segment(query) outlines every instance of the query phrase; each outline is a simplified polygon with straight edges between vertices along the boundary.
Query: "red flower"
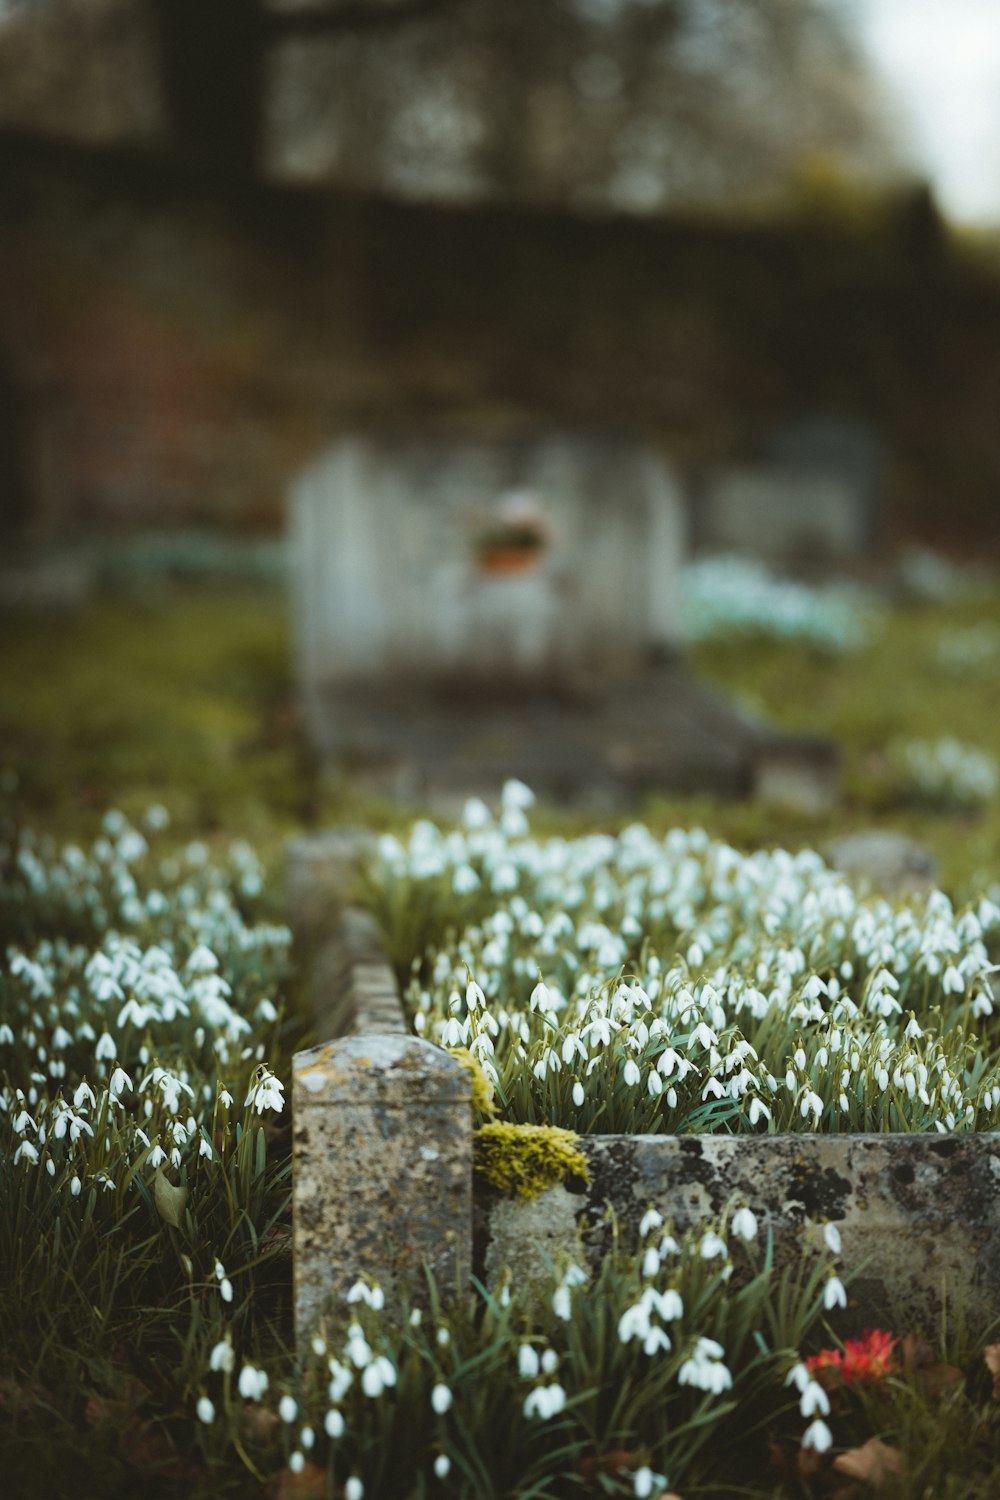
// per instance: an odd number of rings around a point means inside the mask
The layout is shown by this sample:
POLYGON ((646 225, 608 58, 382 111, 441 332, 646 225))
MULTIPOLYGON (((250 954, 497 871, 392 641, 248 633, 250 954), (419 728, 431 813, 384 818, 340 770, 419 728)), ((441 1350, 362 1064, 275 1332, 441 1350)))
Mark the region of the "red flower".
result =
POLYGON ((818 1375, 822 1383, 841 1383, 846 1386, 854 1384, 872 1384, 884 1378, 893 1369, 892 1352, 898 1340, 885 1331, 865 1329, 861 1339, 847 1339, 843 1350, 825 1349, 806 1360, 807 1370, 818 1375))

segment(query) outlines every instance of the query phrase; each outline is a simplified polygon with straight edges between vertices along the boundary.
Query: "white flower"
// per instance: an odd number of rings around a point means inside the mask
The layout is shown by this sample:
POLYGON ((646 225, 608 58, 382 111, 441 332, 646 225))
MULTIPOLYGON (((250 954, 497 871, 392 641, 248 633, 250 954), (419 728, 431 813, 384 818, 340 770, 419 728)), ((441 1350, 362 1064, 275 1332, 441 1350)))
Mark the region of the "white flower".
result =
POLYGON ((357 1477, 352 1475, 346 1481, 344 1487, 345 1500, 363 1500, 364 1492, 364 1486, 361 1480, 357 1477))
POLYGON ((626 1085, 633 1087, 638 1086, 641 1080, 641 1074, 638 1066, 633 1059, 629 1058, 624 1065, 623 1074, 626 1085))
POLYGON ((824 1226, 823 1235, 826 1245, 831 1252, 836 1255, 840 1254, 842 1250, 842 1243, 840 1233, 836 1225, 832 1222, 827 1222, 824 1226))
POLYGON ((238 1382, 238 1389, 241 1396, 246 1400, 261 1401, 268 1387, 268 1378, 265 1372, 257 1369, 251 1365, 243 1365, 238 1382))
POLYGON ((197 1402, 196 1410, 198 1418, 203 1424, 208 1425, 214 1421, 215 1415, 215 1408, 212 1402, 208 1397, 203 1395, 197 1402))
POLYGON ((556 1316, 564 1321, 570 1321, 572 1316, 571 1297, 569 1288, 564 1285, 560 1285, 552 1296, 552 1308, 556 1316))
POLYGON ((731 1230, 737 1237, 746 1241, 751 1241, 756 1237, 758 1230, 758 1223, 756 1217, 748 1207, 744 1206, 735 1213, 731 1222, 731 1230))
POLYGON ((435 1476, 439 1479, 444 1480, 450 1472, 451 1466, 451 1462, 447 1455, 442 1453, 436 1456, 433 1467, 435 1476))
POLYGON ((444 1415, 450 1408, 453 1401, 453 1395, 450 1389, 446 1384, 439 1382, 433 1388, 431 1392, 431 1402, 432 1408, 437 1415, 444 1415))
POLYGON ((572 1096, 574 1104, 577 1108, 582 1107, 585 1101, 585 1092, 582 1084, 578 1080, 573 1085, 572 1096))
POLYGON ((823 1300, 824 1308, 829 1311, 836 1307, 847 1307, 846 1291, 838 1277, 832 1276, 828 1280, 824 1289, 823 1300))
POLYGON ((800 1413, 804 1418, 808 1418, 818 1411, 822 1417, 830 1414, 830 1403, 826 1392, 816 1380, 810 1380, 801 1394, 799 1406, 800 1413))
POLYGON ((633 1473, 633 1492, 638 1500, 647 1500, 655 1494, 664 1490, 667 1483, 667 1477, 655 1472, 648 1466, 642 1466, 633 1473))
POLYGON ((639 1224, 639 1235, 642 1240, 651 1232, 662 1227, 664 1220, 657 1210, 650 1208, 645 1213, 639 1224))
POLYGON ((288 1394, 282 1396, 279 1402, 278 1410, 282 1421, 289 1424, 296 1420, 298 1413, 298 1404, 294 1397, 288 1394))
POLYGON ((540 1367, 538 1352, 529 1344, 521 1344, 518 1353, 518 1370, 522 1379, 533 1379, 537 1377, 540 1367))
POLYGON ((295 1449, 290 1455, 288 1461, 288 1467, 294 1473, 300 1473, 304 1470, 305 1460, 303 1453, 295 1449))
POLYGON ((227 1339, 218 1343, 213 1347, 210 1357, 209 1366, 212 1371, 221 1371, 230 1372, 234 1369, 235 1357, 231 1343, 227 1339))
POLYGON ((704 1234, 700 1243, 700 1256, 704 1259, 712 1259, 726 1256, 728 1252, 725 1242, 713 1231, 709 1231, 704 1234))
POLYGON ((566 1394, 562 1386, 558 1384, 538 1387, 531 1391, 525 1400, 523 1410, 525 1417, 537 1416, 544 1421, 558 1414, 566 1407, 566 1394))
POLYGON ((340 1438, 346 1429, 343 1417, 340 1411, 334 1408, 328 1411, 324 1420, 324 1428, 328 1436, 335 1440, 340 1438))
POLYGON ((820 1453, 828 1451, 832 1445, 833 1438, 829 1428, 822 1419, 818 1418, 805 1430, 802 1439, 802 1447, 811 1448, 820 1453))
POLYGON ((244 1103, 244 1107, 253 1105, 259 1115, 266 1109, 272 1109, 276 1112, 281 1112, 284 1104, 283 1095, 283 1084, 265 1067, 261 1067, 257 1080, 252 1084, 244 1103))

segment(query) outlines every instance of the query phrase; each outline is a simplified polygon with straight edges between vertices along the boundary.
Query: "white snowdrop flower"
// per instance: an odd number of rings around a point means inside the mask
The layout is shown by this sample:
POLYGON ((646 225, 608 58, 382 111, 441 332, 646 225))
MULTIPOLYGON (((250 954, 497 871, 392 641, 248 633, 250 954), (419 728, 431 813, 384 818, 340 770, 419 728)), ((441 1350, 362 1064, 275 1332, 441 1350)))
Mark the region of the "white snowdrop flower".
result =
POLYGON ((82 1186, 80 1177, 75 1175, 71 1180, 70 1186, 71 1196, 76 1197, 80 1196, 82 1186))
POLYGON ((572 1095, 574 1105, 578 1108, 582 1107, 585 1101, 585 1092, 581 1081, 576 1081, 573 1086, 572 1095))
POLYGON ((207 1396, 202 1395, 197 1403, 196 1410, 198 1418, 203 1424, 208 1425, 214 1421, 215 1417, 215 1408, 213 1403, 207 1396))
POLYGON ((223 1301, 227 1303, 232 1303, 234 1294, 232 1284, 229 1278, 227 1277, 220 1282, 219 1290, 223 1301))
POLYGON ((21 1141, 15 1152, 13 1159, 15 1166, 23 1159, 36 1166, 39 1159, 39 1154, 34 1145, 27 1141, 21 1141))
POLYGON ((73 1104, 75 1108, 79 1110, 85 1103, 91 1108, 96 1108, 96 1098, 89 1084, 84 1079, 78 1086, 73 1095, 73 1104))
POLYGON ((846 1293, 842 1283, 836 1276, 831 1276, 825 1285, 823 1297, 824 1308, 829 1311, 836 1307, 847 1307, 846 1293))
POLYGON ((828 1451, 833 1443, 833 1437, 828 1426, 821 1418, 817 1418, 805 1431, 802 1438, 802 1448, 811 1448, 820 1453, 828 1451))
POLYGON ((623 1074, 626 1085, 633 1087, 638 1086, 641 1080, 641 1076, 639 1068, 633 1059, 629 1058, 624 1065, 623 1074))
POLYGON ((550 991, 540 978, 532 991, 529 1000, 530 1011, 550 1012, 552 1008, 552 999, 550 991))
POLYGON ((345 1423, 341 1412, 335 1408, 331 1408, 326 1414, 324 1421, 324 1428, 327 1434, 331 1439, 336 1440, 343 1436, 345 1429, 345 1423))
POLYGON ((538 1376, 540 1367, 539 1355, 531 1344, 521 1344, 518 1351, 518 1369, 521 1379, 533 1379, 538 1376))
POLYGON ((248 1364, 243 1366, 239 1377, 238 1386, 239 1394, 246 1400, 261 1401, 268 1387, 268 1378, 265 1372, 257 1369, 252 1365, 248 1364))
POLYGON ((677 1096, 676 1091, 672 1086, 668 1088, 665 1096, 669 1109, 676 1109, 677 1105, 677 1096))
POLYGON ((655 1208, 649 1208, 639 1223, 639 1235, 642 1240, 652 1232, 662 1227, 664 1222, 663 1218, 655 1208))
POLYGON ((824 1225, 823 1234, 824 1240, 827 1247, 834 1255, 840 1255, 842 1252, 842 1242, 839 1230, 834 1222, 828 1222, 824 1225))
POLYGON ((633 1493, 637 1500, 647 1500, 666 1489, 667 1477, 658 1473, 648 1466, 642 1466, 633 1472, 633 1493))
POLYGON ((564 1321, 570 1321, 572 1316, 571 1295, 569 1288, 562 1284, 556 1289, 551 1301, 553 1311, 557 1317, 564 1321))
POLYGON ((318 1334, 314 1334, 309 1343, 314 1354, 319 1357, 326 1356, 327 1348, 324 1338, 318 1334))
POLYGON ((439 1327, 436 1334, 436 1341, 439 1346, 446 1347, 450 1345, 451 1337, 449 1330, 445 1327, 439 1327))
POLYGON ((353 1325, 356 1330, 349 1337, 345 1349, 347 1356, 356 1369, 364 1369, 370 1364, 373 1357, 371 1349, 357 1325, 353 1325))
POLYGON ((504 809, 515 809, 524 811, 533 806, 536 800, 534 793, 526 784, 515 778, 511 778, 505 783, 501 792, 501 804, 504 809))
POLYGON ((305 1464, 305 1458, 302 1452, 298 1450, 294 1450, 290 1455, 288 1461, 288 1467, 294 1473, 300 1473, 304 1470, 305 1464))
POLYGON ((126 1088, 131 1092, 133 1088, 132 1080, 122 1067, 118 1066, 113 1070, 108 1086, 111 1095, 115 1098, 120 1098, 126 1088))
POLYGON ((655 1069, 651 1069, 648 1076, 647 1083, 647 1087, 649 1094, 653 1097, 659 1096, 663 1089, 663 1085, 660 1077, 655 1069))
POLYGON ((433 1411, 438 1415, 443 1415, 447 1413, 453 1402, 453 1393, 446 1384, 439 1382, 433 1388, 431 1392, 431 1403, 433 1411))
POLYGON ((226 1088, 222 1088, 219 1093, 219 1102, 223 1108, 228 1110, 233 1104, 233 1097, 226 1088))
POLYGON ((415 1328, 421 1326, 423 1318, 422 1311, 419 1307, 415 1307, 411 1311, 408 1319, 410 1326, 415 1328))
POLYGON ((488 827, 492 820, 492 815, 489 808, 483 800, 477 797, 471 797, 465 803, 462 814, 462 822, 466 829, 473 831, 478 831, 488 827))
POLYGON ((235 1355, 231 1344, 227 1339, 216 1344, 211 1351, 209 1366, 212 1371, 223 1371, 229 1373, 234 1369, 235 1355))
POLYGON ((364 1492, 364 1486, 362 1481, 356 1476, 351 1475, 346 1481, 344 1487, 345 1500, 363 1500, 364 1492))
POLYGON ((540 1363, 542 1372, 548 1375, 554 1374, 558 1367, 559 1363, 559 1357, 556 1351, 551 1348, 547 1348, 542 1354, 540 1363))
POLYGON ((461 895, 469 894, 479 888, 481 883, 478 875, 471 865, 467 863, 458 866, 454 872, 452 880, 452 888, 455 894, 461 895))
POLYGON ((525 1417, 536 1416, 543 1420, 559 1414, 566 1406, 566 1392, 560 1384, 551 1385, 537 1387, 529 1393, 525 1400, 523 1410, 525 1417))
POLYGON ((466 1004, 469 1011, 474 1012, 486 1008, 486 999, 483 990, 475 980, 469 979, 466 990, 466 1004))
POLYGON ((284 1106, 283 1085, 269 1069, 262 1067, 259 1076, 252 1085, 244 1102, 244 1107, 252 1105, 259 1115, 269 1108, 280 1113, 284 1106))
POLYGON ((278 1411, 282 1421, 287 1424, 293 1423, 296 1419, 298 1415, 298 1404, 294 1397, 289 1394, 284 1394, 279 1401, 278 1411))
POLYGON ((797 1088, 797 1079, 793 1069, 790 1065, 786 1071, 785 1080, 785 1085, 789 1092, 795 1092, 797 1088))
POLYGON ((376 1359, 363 1368, 361 1384, 363 1392, 367 1397, 375 1399, 382 1395, 385 1388, 381 1369, 376 1359))
POLYGON ((761 1118, 768 1120, 771 1118, 771 1113, 768 1107, 758 1098, 754 1097, 750 1102, 748 1114, 749 1121, 752 1126, 755 1126, 761 1118))
POLYGON ((434 1473, 438 1479, 443 1480, 447 1478, 451 1469, 451 1462, 449 1458, 446 1454, 441 1453, 436 1456, 433 1467, 434 1473))
POLYGON ((7 1023, 3 1023, 0 1027, 0 1045, 13 1045, 15 1038, 14 1033, 11 1027, 7 1023))
POLYGON ((699 1248, 701 1259, 712 1259, 726 1256, 728 1252, 725 1242, 713 1231, 708 1231, 702 1237, 699 1248))
POLYGON ((651 1279, 657 1275, 661 1267, 661 1261, 658 1251, 650 1245, 644 1252, 641 1271, 643 1278, 651 1279))
POLYGON ((799 1406, 800 1414, 806 1419, 818 1412, 822 1417, 830 1414, 830 1403, 826 1391, 816 1380, 810 1380, 801 1394, 799 1406))
POLYGON ((803 1119, 811 1112, 817 1121, 821 1118, 824 1108, 822 1099, 812 1090, 805 1090, 800 1106, 800 1114, 803 1119))
POLYGON ((731 1222, 731 1230, 737 1237, 746 1241, 751 1241, 756 1237, 758 1230, 758 1223, 756 1217, 748 1207, 744 1206, 735 1213, 731 1222))

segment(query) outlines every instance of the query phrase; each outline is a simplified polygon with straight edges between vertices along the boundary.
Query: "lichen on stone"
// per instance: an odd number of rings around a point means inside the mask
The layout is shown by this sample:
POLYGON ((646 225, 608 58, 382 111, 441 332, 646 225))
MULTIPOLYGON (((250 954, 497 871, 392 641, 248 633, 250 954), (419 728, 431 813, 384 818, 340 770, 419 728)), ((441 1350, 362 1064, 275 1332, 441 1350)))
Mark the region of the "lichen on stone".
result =
POLYGON ((552 1126, 491 1122, 478 1129, 473 1135, 473 1160, 476 1173, 498 1191, 529 1199, 572 1176, 589 1183, 589 1168, 585 1157, 579 1146, 579 1137, 572 1131, 552 1126))

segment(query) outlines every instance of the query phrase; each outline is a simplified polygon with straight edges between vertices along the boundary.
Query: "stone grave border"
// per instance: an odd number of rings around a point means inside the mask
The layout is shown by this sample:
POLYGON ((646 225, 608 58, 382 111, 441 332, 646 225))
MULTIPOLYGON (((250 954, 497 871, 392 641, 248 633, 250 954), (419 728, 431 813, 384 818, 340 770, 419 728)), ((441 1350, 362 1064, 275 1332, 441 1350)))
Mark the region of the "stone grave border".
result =
POLYGON ((579 1242, 593 1261, 608 1247, 607 1205, 614 1207, 624 1243, 635 1243, 640 1219, 651 1204, 683 1230, 745 1202, 772 1237, 776 1263, 801 1260, 827 1220, 841 1229, 849 1280, 849 1318, 904 1331, 937 1328, 943 1303, 983 1326, 1000 1312, 1000 1135, 983 1133, 842 1135, 789 1134, 757 1137, 628 1135, 579 1137, 590 1180, 571 1178, 528 1199, 503 1195, 472 1177, 472 1075, 457 1060, 408 1030, 400 992, 374 917, 355 902, 353 888, 360 862, 375 847, 372 835, 347 832, 294 840, 287 846, 289 916, 305 955, 318 1036, 330 1039, 295 1056, 293 1083, 293 1222, 296 1330, 302 1340, 322 1318, 322 1308, 365 1275, 420 1302, 427 1265, 443 1289, 467 1289, 473 1268, 490 1282, 506 1265, 517 1278, 537 1276, 579 1242))

